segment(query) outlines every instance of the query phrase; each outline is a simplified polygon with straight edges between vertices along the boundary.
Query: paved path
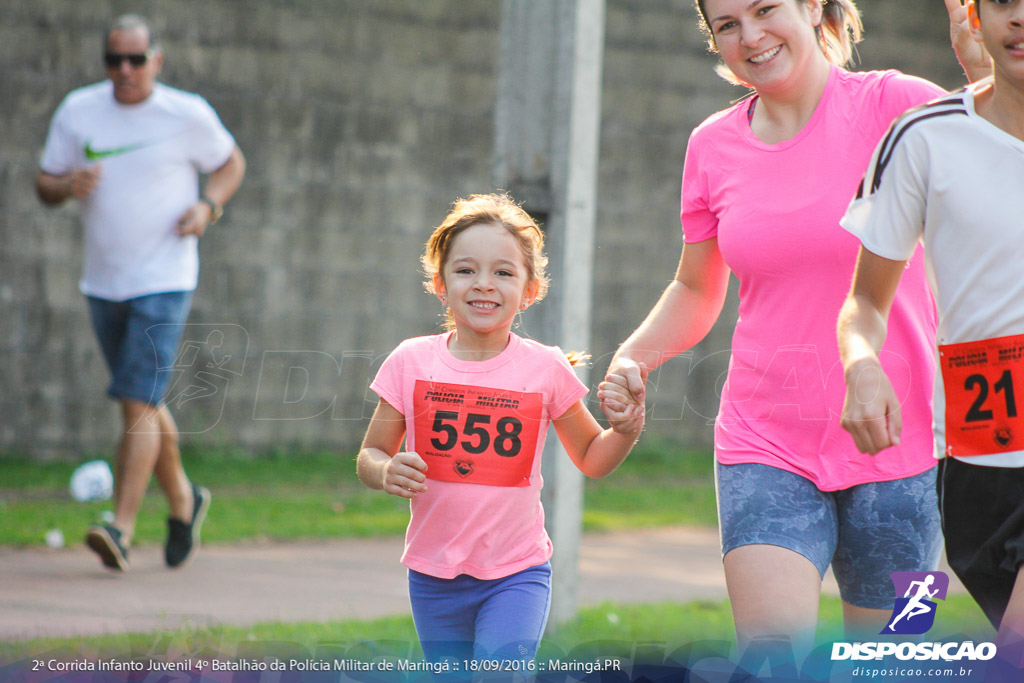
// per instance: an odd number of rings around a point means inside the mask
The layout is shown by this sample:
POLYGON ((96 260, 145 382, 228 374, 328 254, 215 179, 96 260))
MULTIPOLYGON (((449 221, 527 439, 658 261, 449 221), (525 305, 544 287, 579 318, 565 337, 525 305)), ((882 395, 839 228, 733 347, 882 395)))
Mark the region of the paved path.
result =
MULTIPOLYGON (((404 568, 399 563, 402 539, 388 538, 323 542, 204 546, 190 566, 177 570, 165 569, 160 547, 143 547, 132 552, 132 570, 124 575, 106 571, 83 545, 61 550, 0 548, 0 641, 14 641, 40 636, 67 636, 113 632, 142 632, 176 627, 185 623, 246 625, 266 621, 321 621, 409 614, 404 568)), ((669 528, 585 536, 581 544, 579 600, 582 607, 606 601, 632 603, 726 598, 716 529, 669 528)), ((835 594, 835 585, 829 574, 824 591, 835 594)))
MULTIPOLYGON (((122 575, 103 569, 95 556, 82 545, 61 550, 0 548, 0 640, 15 640, 46 635, 70 635, 172 628, 188 621, 202 625, 222 623, 240 625, 277 620, 331 620, 409 614, 405 569, 399 563, 402 539, 388 538, 306 543, 287 543, 204 546, 189 567, 169 571, 163 564, 161 547, 143 547, 132 551, 132 570, 122 575)), ((716 530, 677 528, 586 536, 581 544, 579 597, 582 605, 594 605, 603 601, 642 602, 725 597, 716 530)))

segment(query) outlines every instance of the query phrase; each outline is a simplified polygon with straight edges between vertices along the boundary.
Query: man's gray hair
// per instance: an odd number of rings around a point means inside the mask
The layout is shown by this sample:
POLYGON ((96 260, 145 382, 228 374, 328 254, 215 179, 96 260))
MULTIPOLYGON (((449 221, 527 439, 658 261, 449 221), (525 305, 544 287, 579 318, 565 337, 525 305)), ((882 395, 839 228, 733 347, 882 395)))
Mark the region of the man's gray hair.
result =
POLYGON ((124 14, 117 17, 111 24, 104 38, 103 50, 106 51, 108 42, 111 35, 117 31, 130 31, 138 29, 143 29, 147 34, 149 38, 149 49, 155 52, 160 52, 162 49, 159 43, 158 37, 149 22, 143 16, 136 14, 124 14))

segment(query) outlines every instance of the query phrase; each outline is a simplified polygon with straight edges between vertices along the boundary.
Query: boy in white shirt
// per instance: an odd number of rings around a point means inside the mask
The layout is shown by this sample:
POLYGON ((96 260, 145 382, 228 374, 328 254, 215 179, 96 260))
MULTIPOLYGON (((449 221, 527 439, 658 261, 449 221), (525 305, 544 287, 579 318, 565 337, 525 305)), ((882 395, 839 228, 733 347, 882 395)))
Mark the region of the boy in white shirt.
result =
POLYGON ((900 441, 900 403, 878 363, 877 352, 885 336, 887 314, 905 262, 919 240, 923 239, 928 277, 938 305, 938 364, 933 411, 936 457, 941 459, 939 475, 940 507, 949 563, 997 629, 1001 645, 1020 644, 1024 634, 1024 579, 1018 569, 1024 561, 1024 414, 1017 408, 1016 393, 1024 397, 1024 159, 1024 0, 973 0, 968 17, 976 40, 984 44, 993 60, 993 77, 913 110, 900 118, 880 145, 841 225, 861 239, 862 247, 852 289, 839 318, 838 334, 847 387, 842 421, 862 452, 877 453, 900 441))

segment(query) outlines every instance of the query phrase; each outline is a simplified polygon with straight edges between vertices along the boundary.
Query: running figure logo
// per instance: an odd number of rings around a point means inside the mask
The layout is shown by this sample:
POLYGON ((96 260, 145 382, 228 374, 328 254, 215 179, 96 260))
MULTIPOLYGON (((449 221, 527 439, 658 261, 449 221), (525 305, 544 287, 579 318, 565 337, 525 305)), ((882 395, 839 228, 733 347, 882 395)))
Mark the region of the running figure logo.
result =
POLYGON ((932 572, 895 572, 891 574, 897 596, 892 614, 888 624, 880 633, 888 635, 894 634, 915 635, 924 634, 933 626, 937 604, 932 599, 945 600, 948 591, 949 579, 943 571, 932 572))
POLYGON ((249 344, 249 336, 245 329, 238 325, 229 323, 215 324, 189 324, 182 325, 178 355, 169 366, 159 368, 159 372, 170 374, 164 403, 174 411, 182 411, 187 404, 188 410, 178 417, 180 434, 200 434, 211 430, 218 424, 223 414, 229 385, 242 377, 249 344))

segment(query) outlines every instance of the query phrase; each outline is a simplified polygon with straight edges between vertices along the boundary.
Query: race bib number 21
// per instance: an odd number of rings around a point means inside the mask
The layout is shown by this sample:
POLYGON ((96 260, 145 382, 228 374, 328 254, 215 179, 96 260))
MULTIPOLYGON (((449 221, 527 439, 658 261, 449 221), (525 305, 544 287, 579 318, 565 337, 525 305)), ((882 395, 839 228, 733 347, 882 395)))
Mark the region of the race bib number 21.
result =
POLYGON ((428 465, 427 477, 435 480, 515 487, 528 486, 535 456, 542 411, 542 394, 417 380, 414 387, 415 443, 412 447, 428 465))
POLYGON ((1024 334, 978 341, 939 346, 939 359, 946 402, 945 423, 946 455, 960 457, 997 454, 1024 449, 1024 417, 1019 413, 1016 401, 1016 387, 1024 383, 1024 334))

